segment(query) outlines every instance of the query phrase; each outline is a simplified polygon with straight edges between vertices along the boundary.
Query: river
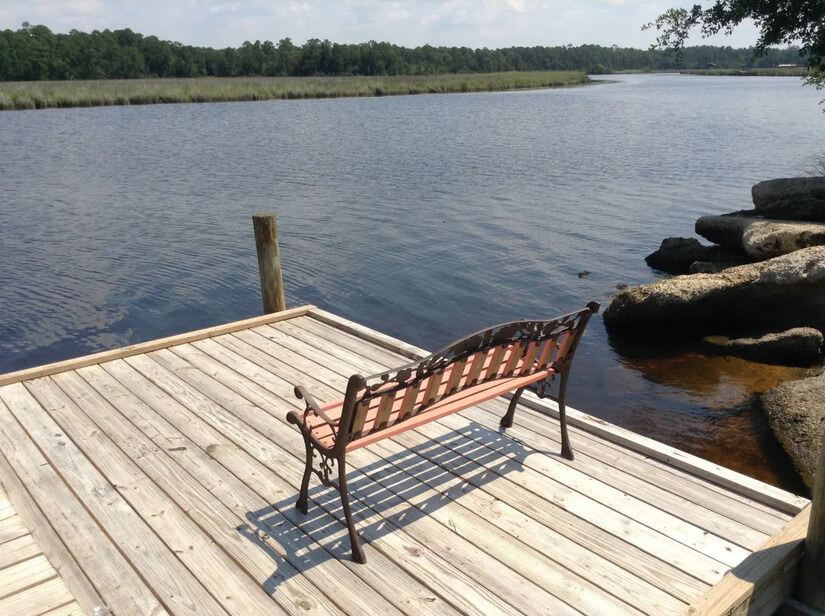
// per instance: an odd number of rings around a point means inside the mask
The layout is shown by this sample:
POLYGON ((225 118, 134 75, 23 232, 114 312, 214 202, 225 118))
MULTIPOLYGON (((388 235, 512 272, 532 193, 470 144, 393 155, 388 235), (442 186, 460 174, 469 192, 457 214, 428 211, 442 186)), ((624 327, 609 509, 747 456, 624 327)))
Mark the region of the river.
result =
MULTIPOLYGON (((825 122, 818 92, 791 77, 616 76, 617 82, 560 90, 374 98, 92 108, 0 113, 0 373, 260 314, 261 308, 250 216, 257 210, 277 211, 288 305, 311 303, 424 347, 433 349, 477 328, 514 318, 549 317, 578 308, 594 298, 606 305, 617 285, 646 283, 659 277, 642 260, 665 236, 691 236, 696 217, 750 207, 750 186, 758 180, 802 174, 825 143, 825 122)), ((799 371, 698 354, 612 348, 599 316, 593 321, 577 355, 568 402, 574 407, 791 490, 802 487, 753 402, 755 392, 799 375, 799 371)))

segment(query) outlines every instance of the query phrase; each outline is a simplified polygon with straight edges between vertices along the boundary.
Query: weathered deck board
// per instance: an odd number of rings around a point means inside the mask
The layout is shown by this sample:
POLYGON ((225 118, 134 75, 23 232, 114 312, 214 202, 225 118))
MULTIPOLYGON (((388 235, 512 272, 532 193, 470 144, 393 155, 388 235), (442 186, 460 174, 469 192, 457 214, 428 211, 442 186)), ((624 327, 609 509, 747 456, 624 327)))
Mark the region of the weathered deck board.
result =
POLYGON ((0 614, 73 614, 105 604, 119 614, 423 614, 595 614, 640 615, 679 614, 780 530, 806 501, 644 439, 635 446, 629 433, 575 413, 571 435, 576 461, 558 457, 559 431, 552 407, 526 396, 506 434, 497 431, 507 401, 494 400, 352 452, 348 457, 354 514, 368 551, 368 565, 352 564, 339 500, 333 491, 313 485, 309 515, 293 509, 303 469, 304 443, 284 418, 289 409, 302 408, 291 389, 304 383, 319 400, 339 398, 351 373, 373 373, 407 362, 421 350, 307 306, 279 316, 271 315, 0 377, 0 481, 13 486, 8 499, 0 492, 0 614), (14 508, 17 502, 36 531, 34 538, 14 508))
POLYGON ((6 521, 11 520, 10 525, 20 533, 17 537, 6 540, 0 539, 0 613, 4 616, 48 616, 49 614, 67 616, 79 616, 82 610, 64 582, 42 551, 7 497, 4 486, 0 483, 0 520, 6 521))

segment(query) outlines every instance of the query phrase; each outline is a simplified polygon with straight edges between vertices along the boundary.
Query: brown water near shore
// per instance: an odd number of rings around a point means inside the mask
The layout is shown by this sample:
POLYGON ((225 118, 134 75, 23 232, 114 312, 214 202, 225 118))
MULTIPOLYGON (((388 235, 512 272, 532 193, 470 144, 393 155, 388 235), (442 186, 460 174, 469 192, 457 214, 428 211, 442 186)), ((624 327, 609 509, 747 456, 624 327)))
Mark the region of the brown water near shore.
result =
POLYGON ((647 381, 668 387, 672 401, 688 404, 700 403, 707 413, 700 421, 695 415, 669 414, 670 425, 665 428, 660 412, 647 423, 643 421, 636 424, 636 430, 698 456, 772 484, 799 493, 806 493, 806 487, 787 464, 765 464, 766 459, 787 462, 787 455, 773 436, 759 403, 759 394, 786 381, 804 378, 808 373, 807 369, 763 364, 725 356, 708 356, 694 351, 668 358, 622 359, 624 366, 637 372, 647 381))

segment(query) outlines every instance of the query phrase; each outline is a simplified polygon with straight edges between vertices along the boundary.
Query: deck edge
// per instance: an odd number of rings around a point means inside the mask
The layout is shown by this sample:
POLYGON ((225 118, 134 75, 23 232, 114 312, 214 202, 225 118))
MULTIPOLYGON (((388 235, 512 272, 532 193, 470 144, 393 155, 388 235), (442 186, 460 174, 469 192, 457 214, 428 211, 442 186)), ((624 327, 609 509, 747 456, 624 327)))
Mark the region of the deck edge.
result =
POLYGON ((302 306, 282 311, 183 333, 61 361, 7 373, 0 375, 0 387, 30 379, 46 376, 135 355, 216 336, 289 319, 305 315, 316 307, 308 304, 302 306))
POLYGON ((810 509, 809 505, 797 515, 757 550, 736 567, 730 571, 701 597, 682 612, 682 616, 716 616, 722 614, 751 613, 749 608, 759 606, 758 613, 774 613, 791 595, 796 577, 794 573, 798 566, 808 528, 810 509))
MULTIPOLYGON (((681 450, 641 435, 568 406, 567 411, 568 423, 600 437, 676 467, 788 514, 797 515, 809 504, 809 500, 681 450)), ((309 316, 411 359, 420 359, 430 354, 425 350, 345 318, 313 306, 306 314, 309 316)), ((533 392, 525 392, 521 403, 538 412, 558 418, 558 409, 552 401, 539 399, 533 392)))

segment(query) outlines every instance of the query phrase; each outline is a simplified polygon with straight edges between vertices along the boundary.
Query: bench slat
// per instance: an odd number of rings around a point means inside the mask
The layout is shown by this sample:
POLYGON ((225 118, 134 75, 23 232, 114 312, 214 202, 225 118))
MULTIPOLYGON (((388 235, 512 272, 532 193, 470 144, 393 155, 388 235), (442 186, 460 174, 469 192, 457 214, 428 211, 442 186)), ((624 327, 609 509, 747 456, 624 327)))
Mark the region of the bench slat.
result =
POLYGON ((533 372, 536 370, 536 357, 537 357, 541 346, 541 342, 531 342, 528 346, 518 375, 524 376, 533 372))
POLYGON ((387 426, 394 403, 397 391, 382 395, 380 399, 377 415, 372 430, 379 430, 387 426))
MULTIPOLYGON (((368 410, 370 405, 369 401, 362 401, 357 406, 354 416, 352 428, 350 432, 352 434, 352 438, 358 438, 364 430, 368 410)), ((338 413, 338 417, 340 417, 341 410, 339 406, 338 413)), ((346 430, 346 426, 341 426, 342 429, 346 430)))
POLYGON ((427 406, 431 405, 436 402, 438 395, 440 385, 444 375, 444 371, 438 371, 431 375, 428 380, 428 385, 424 399, 427 406))
POLYGON ((491 361, 484 378, 485 381, 493 379, 497 374, 505 355, 507 348, 506 346, 500 346, 495 348, 494 352, 493 352, 491 361))
POLYGON ((477 383, 480 373, 490 357, 490 352, 489 350, 475 353, 472 364, 468 373, 467 382, 470 385, 474 385, 477 383))
POLYGON ((510 348, 507 361, 503 370, 500 376, 505 376, 510 377, 514 375, 517 366, 522 357, 522 353, 524 348, 524 343, 516 343, 510 348))
POLYGON ((467 364, 468 360, 464 359, 452 365, 452 372, 445 390, 444 396, 453 394, 457 391, 464 375, 464 371, 467 364))
POLYGON ((423 383, 419 382, 407 388, 405 394, 402 404, 398 420, 403 420, 412 415, 414 407, 417 403, 419 392, 423 383))
POLYGON ((516 377, 509 379, 501 379, 470 388, 428 408, 403 422, 398 422, 392 426, 380 431, 371 433, 351 442, 347 446, 347 451, 351 451, 382 439, 387 438, 437 419, 497 397, 503 393, 529 385, 553 374, 553 370, 549 369, 524 377, 516 377))

